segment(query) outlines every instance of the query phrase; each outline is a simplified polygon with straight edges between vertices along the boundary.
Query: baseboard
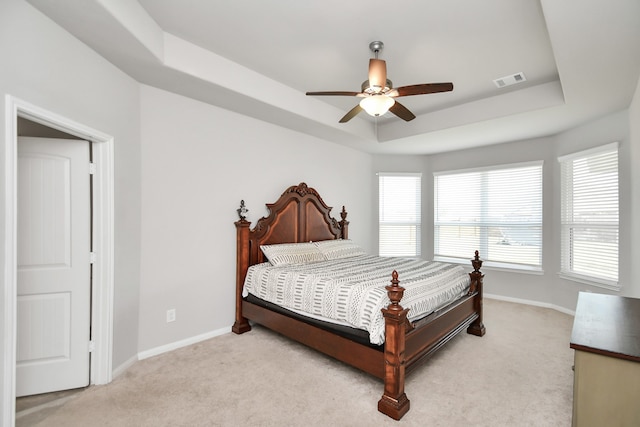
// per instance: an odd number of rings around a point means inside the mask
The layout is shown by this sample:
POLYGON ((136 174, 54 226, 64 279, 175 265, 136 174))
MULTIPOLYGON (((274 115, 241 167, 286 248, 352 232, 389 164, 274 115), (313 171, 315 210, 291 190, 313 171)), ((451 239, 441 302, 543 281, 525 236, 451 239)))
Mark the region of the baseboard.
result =
POLYGON ((231 328, 230 326, 192 337, 143 351, 138 353, 138 360, 141 360, 158 355, 184 347, 190 345, 212 338, 231 332, 231 328))
POLYGON ((488 299, 492 299, 522 304, 552 309, 562 313, 570 315, 575 317, 575 311, 570 310, 566 308, 552 304, 536 301, 523 299, 491 294, 484 293, 483 297, 488 299))
POLYGON ((133 356, 113 370, 112 375, 112 379, 115 379, 136 363, 137 361, 165 353, 176 349, 190 345, 231 332, 231 326, 223 328, 203 334, 158 347, 138 353, 139 354, 133 356))
MULTIPOLYGON (((140 352, 116 368, 113 372, 113 377, 115 378, 126 371, 130 367, 138 361, 168 352, 231 332, 231 327, 226 327, 220 329, 164 345, 140 352)), ((542 302, 485 293, 483 296, 486 298, 546 308, 552 309, 569 315, 574 316, 575 312, 556 305, 542 302)))
POLYGON ((112 380, 116 378, 123 373, 132 366, 139 360, 138 355, 135 355, 123 363, 113 370, 112 375, 112 380))

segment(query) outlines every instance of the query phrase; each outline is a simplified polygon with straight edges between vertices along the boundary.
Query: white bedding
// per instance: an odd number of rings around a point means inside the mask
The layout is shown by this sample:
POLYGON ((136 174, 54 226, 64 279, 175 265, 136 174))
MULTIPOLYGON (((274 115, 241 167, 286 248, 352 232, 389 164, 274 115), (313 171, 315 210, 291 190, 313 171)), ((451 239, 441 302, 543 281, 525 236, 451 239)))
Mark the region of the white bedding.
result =
POLYGON ((244 286, 244 296, 250 293, 262 299, 296 312, 369 331, 371 344, 382 344, 384 340, 384 319, 380 310, 390 304, 385 287, 390 284, 392 270, 397 270, 401 286, 406 289, 400 304, 409 310, 408 317, 410 321, 418 319, 453 301, 466 293, 470 283, 469 276, 460 265, 404 258, 395 258, 362 255, 349 258, 296 265, 274 266, 267 262, 249 267, 244 286))

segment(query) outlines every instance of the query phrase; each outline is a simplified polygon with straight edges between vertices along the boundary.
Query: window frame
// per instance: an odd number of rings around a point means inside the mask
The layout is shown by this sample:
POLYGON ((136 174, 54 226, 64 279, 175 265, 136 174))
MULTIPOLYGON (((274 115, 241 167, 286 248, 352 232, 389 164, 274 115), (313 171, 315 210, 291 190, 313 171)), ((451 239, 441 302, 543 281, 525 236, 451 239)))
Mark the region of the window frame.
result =
POLYGON ((423 172, 377 172, 378 182, 378 256, 393 256, 419 258, 422 256, 422 210, 423 188, 422 184, 423 172), (411 207, 415 209, 416 221, 406 221, 402 222, 394 221, 383 221, 382 207, 383 202, 381 192, 381 180, 385 177, 411 177, 416 178, 419 188, 417 192, 418 198, 416 205, 411 207), (415 227, 415 252, 412 254, 392 254, 393 251, 385 252, 388 255, 382 255, 383 251, 383 240, 381 237, 382 225, 385 224, 394 224, 400 226, 404 226, 415 227))
POLYGON ((621 291, 620 276, 620 154, 620 146, 619 141, 557 157, 560 164, 560 254, 560 269, 558 276, 567 280, 616 291, 621 291), (566 186, 564 166, 570 162, 601 155, 612 151, 616 152, 617 184, 617 223, 606 225, 602 222, 579 222, 566 220, 565 204, 569 201, 565 199, 566 186), (570 255, 573 249, 569 244, 570 239, 564 234, 575 228, 585 228, 612 230, 616 231, 618 237, 616 255, 617 272, 615 280, 594 276, 573 271, 571 266, 566 265, 573 263, 573 259, 570 255))
MULTIPOLYGON (((486 257, 484 264, 485 267, 493 268, 505 271, 511 271, 520 273, 539 274, 543 274, 543 259, 544 209, 544 160, 536 160, 532 161, 494 165, 483 167, 433 172, 433 238, 434 260, 448 262, 467 264, 469 258, 472 254, 461 256, 449 256, 438 254, 438 243, 439 235, 437 231, 438 222, 437 187, 438 177, 462 174, 479 173, 531 167, 538 167, 540 179, 538 196, 540 201, 539 210, 540 223, 531 224, 535 227, 539 227, 540 232, 539 251, 539 263, 535 264, 528 264, 513 262, 494 260, 488 258, 487 251, 489 239, 486 233, 481 237, 481 241, 478 248, 469 248, 470 252, 478 249, 481 257, 486 257), (485 253, 483 256, 483 249, 485 253)), ((484 227, 496 222, 485 220, 479 224, 484 227)), ((478 224, 475 222, 467 222, 468 226, 478 224)), ((480 203, 485 206, 487 202, 486 200, 480 203)))

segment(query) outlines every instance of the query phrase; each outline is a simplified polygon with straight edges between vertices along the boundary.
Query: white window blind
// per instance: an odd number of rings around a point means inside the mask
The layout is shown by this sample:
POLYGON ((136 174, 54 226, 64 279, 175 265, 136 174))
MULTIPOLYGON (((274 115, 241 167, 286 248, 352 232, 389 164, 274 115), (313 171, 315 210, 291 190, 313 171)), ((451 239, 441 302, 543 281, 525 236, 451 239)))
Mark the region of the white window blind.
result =
POLYGON ((518 269, 539 270, 542 264, 542 161, 522 164, 498 166, 487 168, 434 174, 434 254, 436 258, 457 258, 467 260, 477 249, 486 262, 498 266, 518 269))
POLYGON ((614 143, 598 148, 577 153, 559 158, 561 169, 561 274, 570 278, 618 289, 619 214, 618 175, 618 144, 614 143))
POLYGON ((418 173, 408 174, 397 174, 379 173, 379 256, 396 256, 419 257, 421 253, 421 179, 422 175, 418 173))

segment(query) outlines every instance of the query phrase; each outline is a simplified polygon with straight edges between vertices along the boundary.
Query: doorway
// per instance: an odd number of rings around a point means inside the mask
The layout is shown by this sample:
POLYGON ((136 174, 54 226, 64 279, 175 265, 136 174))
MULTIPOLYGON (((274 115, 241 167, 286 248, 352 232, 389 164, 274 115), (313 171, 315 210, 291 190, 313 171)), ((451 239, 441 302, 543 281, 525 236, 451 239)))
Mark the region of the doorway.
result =
POLYGON ((4 304, 3 353, 4 357, 2 401, 0 402, 1 424, 11 425, 15 424, 16 375, 16 333, 17 275, 17 220, 16 216, 17 176, 17 127, 19 117, 49 128, 66 133, 93 143, 93 156, 96 169, 93 175, 94 201, 92 231, 94 237, 93 292, 91 297, 92 355, 90 384, 106 384, 112 380, 112 348, 114 273, 114 228, 113 224, 114 206, 114 178, 113 137, 17 98, 7 95, 5 99, 5 135, 3 148, 6 160, 4 198, 5 205, 4 220, 5 245, 4 258, 4 304))

